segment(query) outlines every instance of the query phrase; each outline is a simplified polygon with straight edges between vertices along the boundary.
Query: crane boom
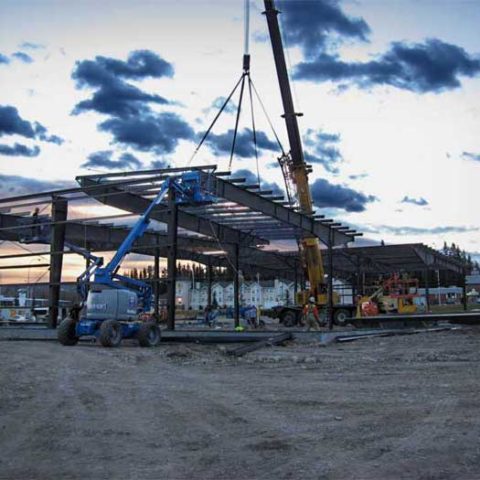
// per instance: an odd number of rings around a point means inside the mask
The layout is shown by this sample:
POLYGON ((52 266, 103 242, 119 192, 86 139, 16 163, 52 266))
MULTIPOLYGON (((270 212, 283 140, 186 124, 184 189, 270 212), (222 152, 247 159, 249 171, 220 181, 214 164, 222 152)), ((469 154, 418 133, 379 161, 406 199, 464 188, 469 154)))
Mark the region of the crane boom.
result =
MULTIPOLYGON (((273 53, 284 110, 284 116, 290 147, 290 158, 288 162, 288 169, 292 180, 295 186, 298 202, 302 213, 309 215, 313 214, 313 203, 310 190, 308 176, 310 170, 304 159, 302 144, 297 118, 299 114, 295 112, 283 47, 278 20, 279 11, 275 7, 274 0, 264 0, 265 11, 273 53)), ((319 294, 323 294, 326 289, 321 251, 318 237, 304 236, 301 242, 301 250, 303 259, 310 285, 310 294, 318 299, 319 294)))

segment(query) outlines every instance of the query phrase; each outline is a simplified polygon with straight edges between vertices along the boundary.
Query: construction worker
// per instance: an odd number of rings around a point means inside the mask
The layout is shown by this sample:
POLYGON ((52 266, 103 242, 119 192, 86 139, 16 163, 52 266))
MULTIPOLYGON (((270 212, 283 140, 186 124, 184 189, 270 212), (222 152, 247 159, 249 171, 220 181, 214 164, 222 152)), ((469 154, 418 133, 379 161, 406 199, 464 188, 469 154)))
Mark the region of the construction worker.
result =
POLYGON ((207 305, 204 310, 204 323, 206 326, 210 326, 210 318, 211 306, 209 305, 207 305))
POLYGON ((205 324, 209 326, 210 327, 216 327, 216 322, 218 315, 218 311, 213 305, 209 306, 207 305, 205 309, 205 324))
POLYGON ((249 326, 253 328, 257 328, 257 310, 254 304, 247 306, 243 308, 243 316, 249 326))
POLYGON ((317 307, 315 303, 315 297, 310 297, 308 302, 305 306, 303 310, 303 323, 307 326, 307 331, 314 330, 319 330, 320 326, 320 322, 319 313, 317 307))

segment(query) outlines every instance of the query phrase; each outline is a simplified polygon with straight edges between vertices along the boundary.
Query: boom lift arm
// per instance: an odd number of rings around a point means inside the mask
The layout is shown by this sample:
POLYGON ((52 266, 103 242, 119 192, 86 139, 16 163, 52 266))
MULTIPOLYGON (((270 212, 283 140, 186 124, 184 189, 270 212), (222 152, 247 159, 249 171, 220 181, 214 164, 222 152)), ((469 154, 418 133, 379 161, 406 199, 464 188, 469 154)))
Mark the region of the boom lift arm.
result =
POLYGON ((142 281, 127 277, 117 273, 122 261, 130 251, 135 241, 144 235, 151 221, 150 218, 155 208, 160 204, 171 189, 175 189, 177 202, 182 203, 199 203, 212 201, 212 197, 208 193, 202 192, 202 183, 198 172, 190 172, 177 177, 169 177, 161 184, 159 192, 142 215, 137 221, 108 264, 103 268, 103 258, 97 257, 78 247, 74 247, 74 251, 93 261, 88 267, 78 278, 78 287, 82 300, 86 301, 87 287, 93 275, 93 283, 118 289, 125 288, 135 291, 139 298, 143 311, 148 311, 151 305, 152 289, 150 285, 142 281))
MULTIPOLYGON (((167 178, 162 184, 159 192, 147 209, 137 221, 108 264, 104 267, 98 267, 89 275, 94 274, 94 283, 107 286, 113 288, 125 288, 136 291, 143 311, 149 311, 151 304, 151 298, 152 290, 151 286, 144 282, 121 275, 117 273, 122 261, 130 251, 135 241, 143 236, 150 223, 150 217, 155 207, 159 205, 167 194, 171 185, 174 189, 176 184, 171 178, 167 178)), ((90 277, 86 276, 84 280, 88 281, 90 277)))
MULTIPOLYGON (((295 186, 299 205, 302 212, 307 215, 313 214, 313 204, 309 184, 308 175, 312 170, 305 162, 297 118, 301 114, 295 113, 281 36, 277 15, 281 13, 276 9, 274 0, 264 0, 265 11, 282 99, 284 111, 284 115, 290 146, 290 154, 287 160, 287 166, 292 181, 295 186)), ((318 296, 325 293, 326 287, 322 257, 318 237, 304 236, 301 242, 301 250, 310 285, 310 290, 309 294, 315 297, 319 303, 325 303, 325 295, 318 296)))
POLYGON ((82 301, 81 306, 85 303, 87 298, 88 292, 88 286, 92 275, 96 269, 102 266, 104 261, 103 257, 99 257, 93 254, 86 249, 75 245, 65 241, 65 245, 69 250, 82 256, 88 261, 88 265, 86 270, 77 278, 77 291, 79 294, 82 301))

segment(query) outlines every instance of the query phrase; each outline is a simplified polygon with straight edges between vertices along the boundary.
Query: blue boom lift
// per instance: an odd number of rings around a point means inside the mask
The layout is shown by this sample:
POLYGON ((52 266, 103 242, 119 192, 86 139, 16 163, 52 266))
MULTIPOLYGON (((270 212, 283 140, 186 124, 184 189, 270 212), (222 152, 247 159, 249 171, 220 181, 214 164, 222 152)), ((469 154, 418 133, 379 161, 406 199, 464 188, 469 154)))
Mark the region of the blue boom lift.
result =
POLYGON ((160 205, 169 191, 175 190, 175 202, 181 204, 203 204, 215 202, 215 198, 209 192, 209 175, 199 171, 190 171, 175 177, 168 177, 162 184, 156 197, 135 224, 109 263, 103 267, 103 258, 95 256, 83 249, 67 245, 72 250, 90 260, 90 266, 77 278, 77 287, 82 299, 81 307, 86 306, 86 310, 80 319, 66 318, 58 327, 58 340, 64 345, 75 345, 81 336, 96 336, 104 347, 117 347, 123 338, 137 338, 141 347, 151 347, 157 345, 161 338, 160 329, 154 321, 139 322, 139 315, 150 311, 152 300, 152 291, 151 286, 142 281, 123 276, 117 273, 123 259, 130 251, 135 241, 144 234, 150 222, 150 217, 155 208, 160 205))

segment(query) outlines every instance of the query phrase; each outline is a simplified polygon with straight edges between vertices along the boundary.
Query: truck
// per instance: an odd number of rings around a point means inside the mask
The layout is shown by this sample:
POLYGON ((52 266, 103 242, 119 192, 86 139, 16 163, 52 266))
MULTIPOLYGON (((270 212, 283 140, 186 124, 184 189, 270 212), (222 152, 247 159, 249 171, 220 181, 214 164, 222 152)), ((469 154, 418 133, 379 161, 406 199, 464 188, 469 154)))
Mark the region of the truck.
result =
MULTIPOLYGON (((312 215, 314 211, 308 176, 312 169, 305 161, 300 133, 297 118, 300 114, 295 112, 278 20, 279 12, 276 8, 274 0, 264 0, 265 11, 280 90, 284 112, 283 116, 285 121, 290 148, 288 153, 279 158, 287 189, 292 186, 301 212, 307 215, 312 215)), ((318 237, 306 235, 299 242, 299 251, 309 284, 309 289, 297 293, 296 305, 277 307, 275 311, 281 323, 287 326, 293 326, 301 320, 302 312, 302 306, 313 296, 321 312, 325 317, 328 302, 327 289, 320 245, 318 237)), ((343 305, 339 303, 339 296, 334 294, 332 307, 334 322, 340 325, 345 324, 355 311, 355 305, 343 305)))
POLYGON ((104 347, 118 347, 124 338, 136 338, 142 347, 154 347, 161 341, 161 332, 155 320, 141 320, 150 311, 152 303, 152 287, 145 282, 118 274, 118 271, 125 256, 130 252, 135 241, 144 234, 151 221, 152 212, 161 204, 169 192, 173 192, 174 202, 181 204, 206 204, 214 202, 215 197, 209 193, 209 181, 202 177, 200 171, 190 171, 177 176, 169 176, 162 183, 157 195, 134 225, 108 264, 103 266, 105 260, 77 246, 66 245, 72 250, 88 259, 89 267, 77 278, 77 289, 82 301, 71 315, 61 322, 57 330, 57 336, 60 343, 66 346, 76 345, 81 336, 95 336, 104 347))

